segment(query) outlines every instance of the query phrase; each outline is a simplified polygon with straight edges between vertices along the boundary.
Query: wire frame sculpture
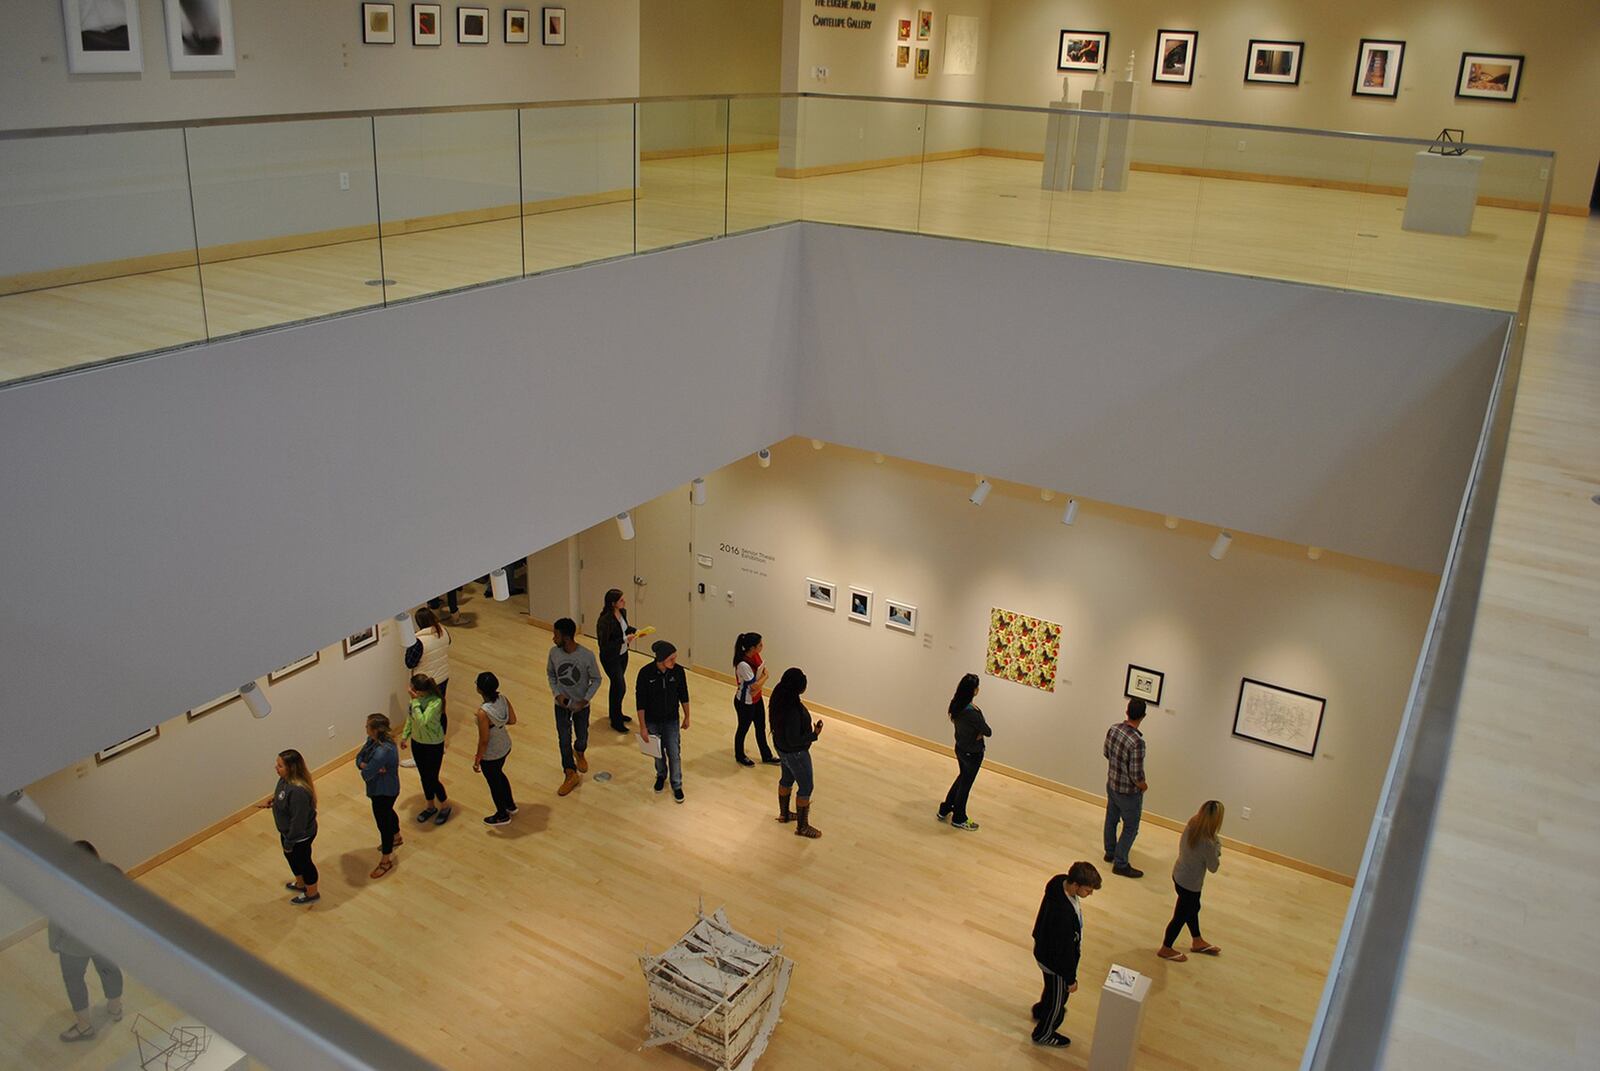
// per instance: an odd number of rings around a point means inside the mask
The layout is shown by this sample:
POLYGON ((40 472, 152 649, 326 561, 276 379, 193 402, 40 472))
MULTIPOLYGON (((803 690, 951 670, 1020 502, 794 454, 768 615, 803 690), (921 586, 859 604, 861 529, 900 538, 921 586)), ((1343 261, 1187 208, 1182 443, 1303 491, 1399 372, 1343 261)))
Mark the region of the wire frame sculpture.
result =
POLYGON ((176 1025, 169 1030, 161 1027, 142 1014, 137 1014, 131 1026, 138 1046, 139 1066, 144 1071, 187 1071, 209 1047, 212 1033, 201 1025, 176 1025))

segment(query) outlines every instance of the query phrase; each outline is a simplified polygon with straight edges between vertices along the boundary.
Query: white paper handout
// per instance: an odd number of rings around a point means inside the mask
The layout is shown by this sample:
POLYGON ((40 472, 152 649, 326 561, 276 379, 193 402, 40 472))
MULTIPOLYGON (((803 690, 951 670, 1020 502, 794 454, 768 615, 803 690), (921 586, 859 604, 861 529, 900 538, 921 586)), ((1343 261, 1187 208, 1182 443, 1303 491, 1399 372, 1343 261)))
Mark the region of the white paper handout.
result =
POLYGON ((658 759, 662 757, 662 748, 660 736, 651 736, 647 741, 641 737, 636 737, 640 751, 647 756, 658 759))
POLYGON ((1110 969, 1105 984, 1105 988, 1131 996, 1140 977, 1138 972, 1130 968, 1113 964, 1110 969))

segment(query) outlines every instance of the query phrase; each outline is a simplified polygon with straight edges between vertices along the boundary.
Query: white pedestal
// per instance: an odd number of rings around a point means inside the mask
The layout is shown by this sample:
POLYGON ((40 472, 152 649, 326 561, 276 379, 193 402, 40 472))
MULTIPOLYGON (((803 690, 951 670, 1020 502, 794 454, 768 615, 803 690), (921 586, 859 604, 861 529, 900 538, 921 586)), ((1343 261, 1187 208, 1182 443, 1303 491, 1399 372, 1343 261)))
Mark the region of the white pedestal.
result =
POLYGON ((1141 975, 1135 984, 1132 995, 1103 984, 1088 1067, 1089 1071, 1133 1071, 1145 1009, 1145 999, 1151 989, 1152 981, 1148 975, 1141 975))
MULTIPOLYGON (((207 1048, 193 1064, 189 1065, 188 1071, 248 1071, 249 1061, 245 1053, 218 1035, 212 1033, 210 1043, 207 1048)), ((124 1026, 126 1043, 135 1049, 110 1067, 107 1071, 141 1071, 139 1056, 136 1043, 131 1032, 124 1026)), ((176 1025, 196 1025, 191 1022, 176 1025)))
MULTIPOLYGON (((1101 188, 1111 191, 1126 190, 1131 161, 1132 121, 1125 119, 1108 120, 1108 130, 1101 188)), ((1133 114, 1135 107, 1135 83, 1130 80, 1114 82, 1111 93, 1110 111, 1114 113, 1133 114)))
POLYGON ((1067 189, 1071 171, 1071 149, 1078 119, 1071 112, 1075 108, 1063 99, 1048 103, 1052 111, 1047 120, 1041 180, 1041 189, 1061 191, 1067 189))
POLYGON ((1480 155, 1447 156, 1420 150, 1415 156, 1402 226, 1407 230, 1450 235, 1464 236, 1470 233, 1484 158, 1480 155))
MULTIPOLYGON (((1079 117, 1077 135, 1073 155, 1072 189, 1091 191, 1098 188, 1102 163, 1104 158, 1107 121, 1100 116, 1084 114, 1079 117)), ((1097 90, 1085 90, 1081 96, 1081 107, 1086 112, 1101 112, 1105 110, 1107 93, 1097 90)))

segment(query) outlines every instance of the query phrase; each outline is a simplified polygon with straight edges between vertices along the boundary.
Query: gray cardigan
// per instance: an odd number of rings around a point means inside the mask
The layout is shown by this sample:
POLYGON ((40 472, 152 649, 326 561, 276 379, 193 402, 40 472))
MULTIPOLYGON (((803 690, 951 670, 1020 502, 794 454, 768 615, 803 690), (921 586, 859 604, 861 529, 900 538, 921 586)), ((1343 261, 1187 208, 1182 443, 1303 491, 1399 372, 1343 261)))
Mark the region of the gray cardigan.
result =
POLYGON ((1191 848, 1186 834, 1180 834, 1178 857, 1172 872, 1172 878, 1177 885, 1192 892, 1201 891, 1206 871, 1217 872, 1220 865, 1221 851, 1220 840, 1201 838, 1196 846, 1191 848))

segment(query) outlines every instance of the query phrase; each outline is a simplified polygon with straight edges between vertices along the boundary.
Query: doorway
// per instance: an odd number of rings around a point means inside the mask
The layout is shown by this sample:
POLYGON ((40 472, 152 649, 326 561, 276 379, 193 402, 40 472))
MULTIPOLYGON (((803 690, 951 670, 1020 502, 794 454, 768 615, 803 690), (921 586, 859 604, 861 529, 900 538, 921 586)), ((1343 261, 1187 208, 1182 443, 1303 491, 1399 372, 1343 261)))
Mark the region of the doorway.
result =
MULTIPOLYGON (((627 599, 629 621, 637 628, 654 626, 657 638, 669 640, 679 649, 681 662, 692 662, 692 612, 693 566, 690 488, 685 484, 630 511, 636 537, 624 542, 614 520, 609 520, 578 535, 580 630, 591 637, 607 589, 620 587, 627 599)), ((639 647, 648 652, 648 642, 639 647)))

